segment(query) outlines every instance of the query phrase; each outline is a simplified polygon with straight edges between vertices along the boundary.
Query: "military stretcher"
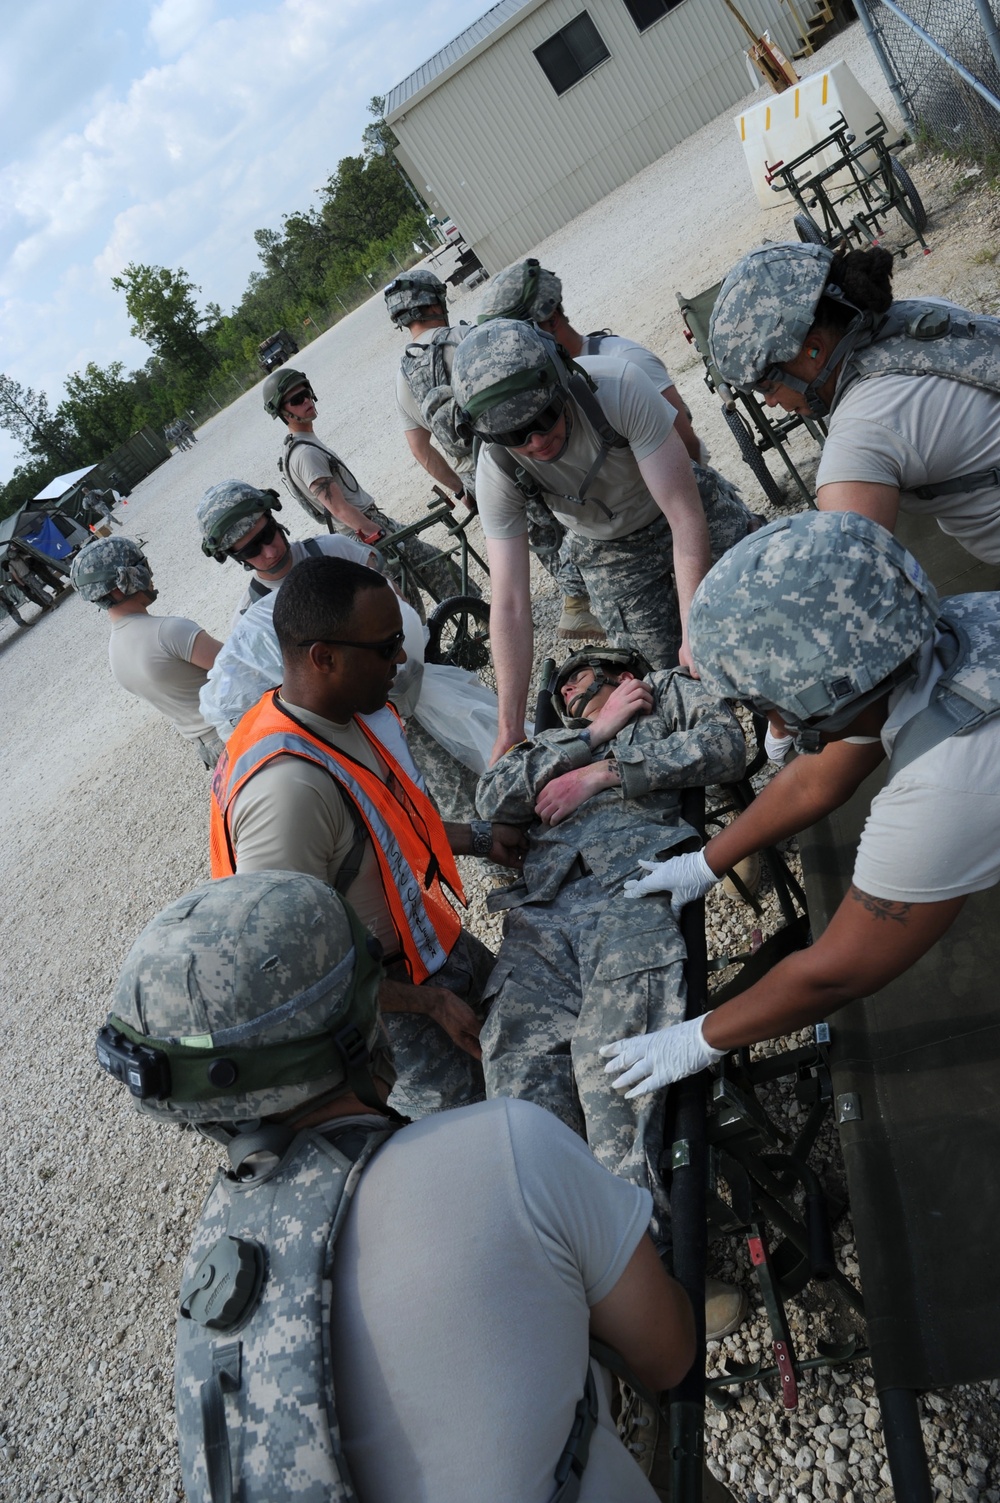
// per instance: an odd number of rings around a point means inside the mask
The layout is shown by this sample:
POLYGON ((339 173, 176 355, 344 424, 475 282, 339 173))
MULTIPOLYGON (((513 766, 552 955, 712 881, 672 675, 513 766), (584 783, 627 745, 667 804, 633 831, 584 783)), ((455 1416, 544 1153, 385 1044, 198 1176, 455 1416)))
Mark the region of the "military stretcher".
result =
MULTIPOLYGON (((1000 1017, 992 959, 1000 932, 1000 886, 970 897, 955 924, 916 966, 872 998, 859 999, 816 1028, 810 1041, 752 1062, 747 1049, 672 1088, 662 1167, 669 1171, 675 1275, 689 1292, 699 1328, 699 1356, 683 1382, 665 1401, 672 1503, 701 1503, 704 1471, 704 1410, 747 1382, 765 1383, 788 1411, 807 1396, 810 1369, 869 1361, 875 1379, 892 1482, 898 1503, 931 1503, 932 1491, 917 1407, 918 1392, 1000 1378, 1000 1300, 996 1296, 996 1236, 1000 1207, 995 1168, 1000 1140, 1000 1017), (771 1358, 705 1377, 704 1296, 707 1244, 712 1235, 745 1236, 771 1332, 771 1358), (819 1132, 832 1113, 840 1143, 861 1274, 860 1290, 838 1269, 830 1232, 847 1204, 827 1191, 808 1161, 819 1132), (825 1286, 858 1334, 796 1350, 785 1306, 815 1280, 825 1286), (773 1085, 784 1077, 806 1112, 793 1133, 772 1104, 773 1085)), ((804 892, 777 851, 762 853, 780 899, 782 925, 751 954, 734 958, 740 970, 725 986, 711 990, 702 899, 683 912, 689 1018, 744 990, 781 958, 824 929, 849 886, 860 829, 885 770, 878 771, 840 811, 799 836, 804 892)), ((900 540, 917 552, 942 595, 1000 588, 1000 566, 981 565, 927 519, 900 518, 900 540)), ((717 804, 706 811, 702 789, 685 794, 683 818, 703 831, 731 811, 717 804)), ((725 794, 730 803, 743 804, 754 794, 747 778, 725 794)))
POLYGON ((722 284, 718 282, 691 297, 679 292, 675 294, 684 324, 684 337, 695 347, 705 367, 704 378, 708 390, 719 398, 723 419, 733 438, 744 462, 748 465, 768 500, 778 506, 788 506, 800 499, 807 505, 813 505, 813 494, 792 457, 788 444, 789 437, 799 428, 804 428, 811 438, 821 446, 826 432, 824 421, 796 413, 786 412, 779 416, 769 409, 760 394, 742 392, 728 385, 712 361, 709 348, 709 330, 711 315, 722 284), (772 474, 763 457, 772 449, 777 453, 785 467, 798 495, 786 495, 772 474))

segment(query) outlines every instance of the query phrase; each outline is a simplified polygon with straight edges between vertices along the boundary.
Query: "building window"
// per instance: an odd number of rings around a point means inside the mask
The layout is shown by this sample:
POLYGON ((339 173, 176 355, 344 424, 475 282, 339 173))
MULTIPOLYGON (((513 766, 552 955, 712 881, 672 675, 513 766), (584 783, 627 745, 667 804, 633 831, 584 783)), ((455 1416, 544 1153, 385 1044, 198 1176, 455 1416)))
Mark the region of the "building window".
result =
POLYGON ((584 11, 535 50, 535 55, 556 93, 560 95, 586 75, 598 67, 610 54, 588 13, 584 11))
POLYGON ((637 28, 641 32, 649 27, 677 5, 681 0, 624 0, 625 5, 637 28))

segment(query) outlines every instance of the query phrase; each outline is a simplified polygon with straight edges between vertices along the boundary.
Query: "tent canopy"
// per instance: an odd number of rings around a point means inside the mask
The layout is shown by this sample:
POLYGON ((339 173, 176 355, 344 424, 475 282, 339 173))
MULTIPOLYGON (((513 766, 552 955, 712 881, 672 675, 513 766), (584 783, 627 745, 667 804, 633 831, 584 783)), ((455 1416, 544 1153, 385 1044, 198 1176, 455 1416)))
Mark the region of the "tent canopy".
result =
POLYGON ((34 499, 38 501, 58 499, 95 468, 94 463, 55 478, 46 484, 34 499))

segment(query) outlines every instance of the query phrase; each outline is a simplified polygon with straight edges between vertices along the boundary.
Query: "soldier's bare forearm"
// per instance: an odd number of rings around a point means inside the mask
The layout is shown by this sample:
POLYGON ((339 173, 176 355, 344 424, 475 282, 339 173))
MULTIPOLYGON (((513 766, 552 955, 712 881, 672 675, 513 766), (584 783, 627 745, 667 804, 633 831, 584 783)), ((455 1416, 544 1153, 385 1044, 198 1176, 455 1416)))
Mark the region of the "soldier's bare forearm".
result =
POLYGON ((312 483, 310 489, 320 503, 336 520, 359 531, 368 529, 368 522, 362 511, 347 500, 339 484, 331 477, 321 477, 312 483))

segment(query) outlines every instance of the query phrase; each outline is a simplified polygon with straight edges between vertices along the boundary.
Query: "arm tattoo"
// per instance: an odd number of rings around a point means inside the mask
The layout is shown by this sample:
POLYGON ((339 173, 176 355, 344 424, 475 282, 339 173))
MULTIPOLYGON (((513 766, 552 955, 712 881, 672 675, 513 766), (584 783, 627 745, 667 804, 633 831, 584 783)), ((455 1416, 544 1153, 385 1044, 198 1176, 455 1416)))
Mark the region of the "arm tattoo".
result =
POLYGON ((341 489, 336 479, 331 476, 324 476, 312 481, 311 490, 320 497, 330 498, 331 494, 337 495, 341 489))
POLYGON ((877 920, 894 922, 905 925, 908 923, 910 912, 913 906, 912 902, 905 902, 876 898, 862 891, 852 884, 850 888, 850 895, 853 900, 861 904, 866 911, 877 920))

